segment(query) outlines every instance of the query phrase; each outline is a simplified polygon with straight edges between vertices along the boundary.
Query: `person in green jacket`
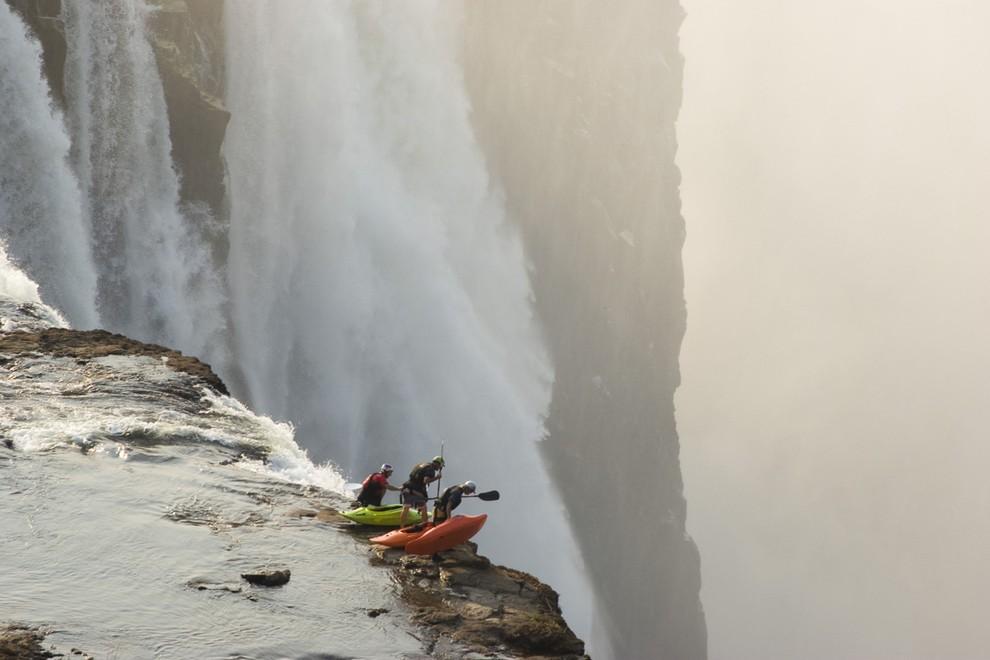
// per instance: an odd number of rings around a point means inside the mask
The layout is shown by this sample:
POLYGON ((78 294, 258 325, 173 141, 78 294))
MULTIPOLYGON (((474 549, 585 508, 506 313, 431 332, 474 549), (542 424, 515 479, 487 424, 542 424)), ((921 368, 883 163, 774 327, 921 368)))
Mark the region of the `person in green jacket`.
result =
POLYGON ((427 486, 441 477, 445 461, 441 456, 435 456, 431 462, 416 465, 410 473, 409 479, 403 485, 400 494, 400 500, 404 505, 400 517, 400 528, 404 526, 409 509, 415 507, 420 511, 424 523, 428 519, 427 503, 427 486))

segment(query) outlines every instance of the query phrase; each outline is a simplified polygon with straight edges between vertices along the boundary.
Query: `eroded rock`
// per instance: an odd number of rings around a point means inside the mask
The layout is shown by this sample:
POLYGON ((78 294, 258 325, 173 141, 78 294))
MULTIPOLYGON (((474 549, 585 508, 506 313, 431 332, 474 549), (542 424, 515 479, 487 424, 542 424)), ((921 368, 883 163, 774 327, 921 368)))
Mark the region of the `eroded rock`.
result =
POLYGON ((225 385, 209 366, 198 359, 158 345, 140 342, 121 335, 101 330, 82 331, 60 328, 51 328, 37 332, 22 332, 0 333, 0 353, 11 355, 37 353, 59 357, 67 357, 82 361, 114 355, 144 356, 161 359, 169 369, 191 375, 221 394, 229 394, 225 385))
POLYGON ((241 577, 248 582, 255 585, 270 587, 280 586, 285 584, 290 580, 291 572, 289 569, 279 569, 277 570, 262 570, 252 573, 241 574, 241 577))
POLYGON ((0 660, 42 660, 58 656, 44 649, 42 645, 45 636, 37 629, 17 624, 0 624, 0 660))
POLYGON ((585 659, 584 644, 570 629, 563 618, 555 591, 527 573, 492 564, 487 558, 477 554, 477 545, 468 543, 433 558, 406 554, 402 551, 381 546, 372 546, 372 564, 389 566, 393 569, 402 599, 413 609, 412 620, 427 631, 433 657, 463 660, 474 657, 499 658, 540 658, 567 660, 585 659))

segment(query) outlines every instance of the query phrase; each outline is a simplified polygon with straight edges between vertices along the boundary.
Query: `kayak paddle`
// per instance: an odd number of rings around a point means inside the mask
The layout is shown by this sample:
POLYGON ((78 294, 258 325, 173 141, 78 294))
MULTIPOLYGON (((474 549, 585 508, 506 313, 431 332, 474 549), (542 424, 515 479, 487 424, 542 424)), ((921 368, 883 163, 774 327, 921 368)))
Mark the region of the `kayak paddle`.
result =
MULTIPOLYGON (((498 490, 489 491, 468 495, 461 495, 465 498, 472 497, 476 497, 484 501, 496 501, 500 499, 500 494, 498 490)), ((430 497, 429 500, 435 500, 440 498, 434 497, 430 497)))

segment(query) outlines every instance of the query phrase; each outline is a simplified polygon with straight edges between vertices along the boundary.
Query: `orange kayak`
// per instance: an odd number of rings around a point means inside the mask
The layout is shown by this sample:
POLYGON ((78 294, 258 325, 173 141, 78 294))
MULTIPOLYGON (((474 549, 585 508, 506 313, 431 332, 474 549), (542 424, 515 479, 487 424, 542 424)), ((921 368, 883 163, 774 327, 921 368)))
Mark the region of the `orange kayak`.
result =
POLYGON ((402 548, 409 542, 419 538, 433 527, 430 523, 425 525, 416 525, 395 530, 379 536, 370 539, 371 542, 395 548, 402 548))
POLYGON ((448 520, 431 528, 413 540, 409 541, 405 544, 406 553, 431 555, 449 549, 466 541, 478 533, 485 523, 488 514, 481 514, 472 516, 460 515, 454 516, 448 520))

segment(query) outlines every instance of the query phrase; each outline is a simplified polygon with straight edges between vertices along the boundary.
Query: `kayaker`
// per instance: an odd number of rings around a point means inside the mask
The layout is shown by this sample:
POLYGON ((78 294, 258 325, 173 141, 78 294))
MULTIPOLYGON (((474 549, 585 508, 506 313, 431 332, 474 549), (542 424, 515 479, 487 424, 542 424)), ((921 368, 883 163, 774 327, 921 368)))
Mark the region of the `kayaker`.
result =
POLYGON ((401 491, 401 488, 390 484, 388 480, 394 470, 392 465, 384 463, 378 471, 367 476, 362 483, 362 488, 356 499, 363 506, 381 506, 382 499, 388 490, 395 491, 401 491))
POLYGON ((400 495, 400 500, 404 505, 400 518, 400 529, 404 525, 409 509, 415 507, 420 511, 423 521, 427 520, 428 515, 427 508, 427 485, 440 478, 445 461, 441 456, 435 456, 430 463, 423 463, 416 465, 410 473, 409 479, 404 483, 400 495))
POLYGON ((475 493, 476 489, 476 484, 470 480, 461 484, 448 487, 437 501, 434 508, 433 519, 434 526, 451 518, 451 512, 459 506, 464 495, 470 495, 475 493))

